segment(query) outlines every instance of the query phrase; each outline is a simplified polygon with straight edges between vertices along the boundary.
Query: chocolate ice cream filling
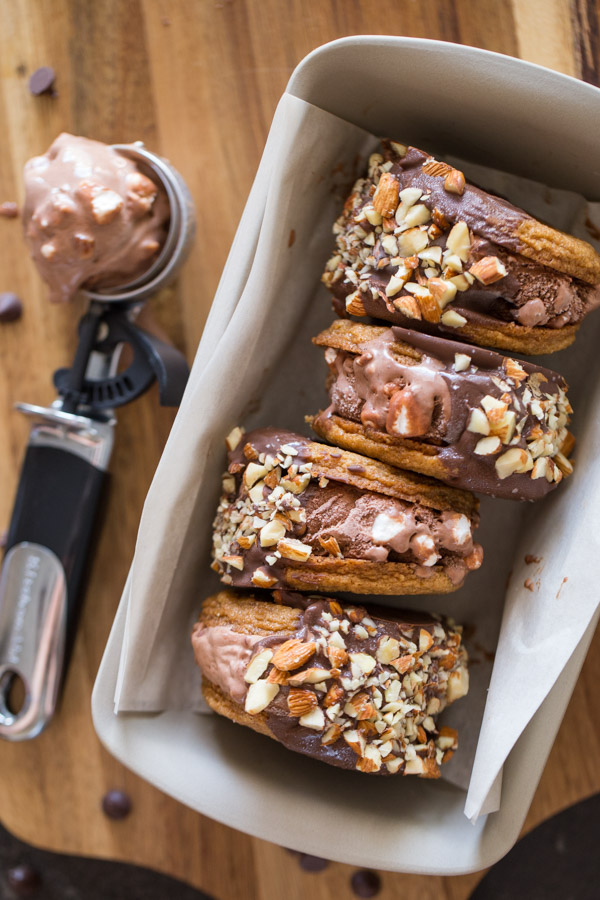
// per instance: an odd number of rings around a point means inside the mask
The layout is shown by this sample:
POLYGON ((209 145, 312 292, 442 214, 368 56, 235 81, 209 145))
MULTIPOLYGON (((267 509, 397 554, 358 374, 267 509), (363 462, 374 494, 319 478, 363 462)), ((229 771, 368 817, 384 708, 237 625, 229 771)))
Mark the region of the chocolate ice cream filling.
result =
POLYGON ((563 473, 553 459, 570 468, 559 451, 568 437, 567 424, 571 409, 566 396, 567 385, 559 374, 535 365, 503 357, 499 354, 392 326, 361 347, 362 352, 355 354, 342 350, 327 348, 326 356, 332 375, 330 385, 331 406, 322 416, 333 414, 361 424, 369 431, 379 431, 394 437, 416 440, 436 446, 438 458, 446 465, 450 482, 489 494, 496 492, 499 481, 503 481, 503 495, 510 493, 519 499, 537 499, 557 485, 563 473), (420 360, 402 354, 398 341, 420 352, 420 360), (525 455, 517 458, 520 449, 525 455))
POLYGON ((255 646, 261 636, 242 633, 228 625, 208 626, 201 622, 196 622, 192 634, 192 643, 196 661, 208 679, 239 703, 243 702, 249 687, 243 678, 254 651, 255 646))
POLYGON ((466 515, 447 511, 439 513, 421 506, 370 492, 364 492, 348 486, 330 483, 327 487, 321 488, 313 482, 305 492, 304 508, 306 512, 307 530, 303 540, 313 546, 313 552, 317 556, 330 537, 335 538, 344 557, 377 561, 398 561, 417 562, 424 567, 431 567, 441 559, 443 550, 461 557, 466 556, 473 550, 471 523, 466 515))
POLYGON ((420 577, 427 578, 437 564, 441 566, 454 584, 460 583, 468 569, 477 568, 481 562, 481 548, 473 543, 472 522, 466 515, 452 511, 438 511, 416 502, 408 502, 328 478, 311 476, 312 463, 306 461, 307 441, 295 434, 266 429, 246 435, 240 443, 257 454, 257 459, 249 462, 240 446, 230 454, 229 474, 224 477, 224 491, 214 524, 214 552, 217 568, 224 573, 226 582, 237 586, 284 586, 284 568, 321 557, 409 563, 420 577))

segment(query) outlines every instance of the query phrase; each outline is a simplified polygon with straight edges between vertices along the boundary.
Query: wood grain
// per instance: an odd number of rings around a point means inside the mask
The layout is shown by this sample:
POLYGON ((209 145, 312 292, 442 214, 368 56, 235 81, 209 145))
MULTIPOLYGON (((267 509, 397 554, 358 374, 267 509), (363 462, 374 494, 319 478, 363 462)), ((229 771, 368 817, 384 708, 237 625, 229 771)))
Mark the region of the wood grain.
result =
MULTIPOLYGON (((172 160, 189 183, 199 211, 197 243, 178 285, 154 300, 149 315, 192 359, 241 212, 257 166, 275 106, 297 61, 319 44, 351 33, 402 34, 459 42, 522 57, 598 84, 598 13, 592 0, 379 0, 178 0, 102 0, 0 0, 0 201, 22 199, 21 170, 26 158, 43 151, 62 129, 110 142, 140 139, 172 160), (44 63, 56 68, 58 97, 32 97, 26 88, 29 74, 44 63)), ((140 862, 182 878, 222 898, 301 899, 309 893, 316 900, 350 896, 350 867, 333 864, 321 875, 305 874, 286 850, 245 836, 189 811, 126 771, 101 748, 92 728, 89 709, 91 688, 131 558, 143 500, 172 422, 172 413, 160 408, 154 391, 120 412, 104 525, 93 562, 85 609, 60 715, 45 734, 27 745, 0 744, 0 766, 5 774, 0 811, 3 823, 21 838, 46 848, 140 862), (100 811, 101 796, 111 787, 122 787, 133 796, 134 812, 123 822, 109 822, 100 811)), ((20 222, 0 219, 0 290, 16 290, 26 302, 23 320, 0 328, 0 531, 7 526, 29 425, 11 410, 15 400, 45 403, 52 401, 51 373, 72 357, 79 308, 51 307, 22 243, 20 222)), ((600 789, 600 726, 594 716, 596 686, 600 681, 600 639, 596 636, 527 819, 526 829, 567 805, 600 789)), ((480 876, 428 878, 383 873, 382 898, 464 900, 480 876)))

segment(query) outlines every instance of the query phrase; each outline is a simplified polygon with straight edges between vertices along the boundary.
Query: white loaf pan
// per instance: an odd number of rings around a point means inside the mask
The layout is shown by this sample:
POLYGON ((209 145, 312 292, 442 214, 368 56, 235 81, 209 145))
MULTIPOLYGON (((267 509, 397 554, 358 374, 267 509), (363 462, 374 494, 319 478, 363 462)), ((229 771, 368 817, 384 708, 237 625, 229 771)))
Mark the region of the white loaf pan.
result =
MULTIPOLYGON (((312 793, 305 791, 304 765, 315 765, 299 757, 293 761, 301 777, 296 785, 280 767, 281 754, 271 754, 266 739, 217 718, 186 711, 114 716, 114 698, 129 594, 126 586, 94 688, 92 710, 97 733, 110 752, 142 777, 197 811, 247 833, 306 852, 348 863, 394 871, 454 875, 485 868, 500 858, 515 844, 587 651, 595 622, 591 624, 561 675, 510 754, 505 766, 500 810, 471 824, 463 814, 465 794, 447 783, 402 779, 400 792, 370 785, 370 779, 355 776, 355 792, 343 794, 327 787, 327 779, 312 793)), ((414 143, 494 166, 600 199, 600 172, 590 165, 600 144, 599 91, 575 80, 514 59, 466 47, 416 39, 362 36, 343 39, 317 49, 296 68, 288 86, 288 92, 374 133, 404 137, 414 143), (506 146, 512 147, 515 155, 507 159, 506 146)), ((239 227, 257 231, 262 218, 268 173, 261 167, 239 227)), ((240 272, 240 291, 253 262, 251 256, 242 260, 238 254, 228 262, 240 272)), ((198 353, 208 353, 221 336, 209 320, 210 343, 204 339, 198 353)))

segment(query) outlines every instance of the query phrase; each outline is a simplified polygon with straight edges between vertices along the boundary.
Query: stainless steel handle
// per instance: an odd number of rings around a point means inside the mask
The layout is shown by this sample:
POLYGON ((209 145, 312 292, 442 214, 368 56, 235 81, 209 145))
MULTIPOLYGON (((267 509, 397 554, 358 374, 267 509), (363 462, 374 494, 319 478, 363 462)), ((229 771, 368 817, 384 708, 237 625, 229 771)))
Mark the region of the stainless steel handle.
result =
POLYGON ((65 573, 57 556, 46 547, 33 543, 23 542, 12 547, 6 555, 0 579, 0 702, 0 736, 13 741, 30 739, 40 733, 52 716, 56 705, 62 672, 66 638, 67 608, 67 591, 65 573), (16 678, 21 680, 24 697, 20 709, 11 708, 10 696, 16 678))

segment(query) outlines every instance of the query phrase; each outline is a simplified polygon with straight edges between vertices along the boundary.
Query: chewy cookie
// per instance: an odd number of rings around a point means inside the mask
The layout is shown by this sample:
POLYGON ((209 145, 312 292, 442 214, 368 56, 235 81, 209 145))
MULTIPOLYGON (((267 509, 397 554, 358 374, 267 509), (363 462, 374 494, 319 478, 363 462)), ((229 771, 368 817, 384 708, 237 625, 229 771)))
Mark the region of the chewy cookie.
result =
POLYGON ((552 490, 574 469, 567 458, 575 440, 567 429, 571 409, 566 393, 567 386, 560 374, 489 351, 397 327, 374 327, 346 320, 338 320, 313 340, 323 348, 330 371, 329 387, 331 406, 309 421, 318 435, 337 445, 438 479, 461 488, 515 500, 537 500, 552 490))
POLYGON ((378 610, 376 616, 361 607, 346 606, 325 597, 311 597, 275 591, 275 604, 227 590, 207 599, 192 634, 195 658, 203 673, 203 693, 209 705, 217 713, 275 739, 290 749, 339 767, 374 774, 414 774, 427 778, 439 778, 441 764, 449 760, 457 746, 457 731, 447 727, 437 728, 435 715, 468 692, 467 654, 461 643, 461 629, 448 620, 394 610, 378 610))
POLYGON ((569 346, 583 317, 600 303, 600 257, 590 244, 545 225, 507 201, 466 182, 463 173, 420 150, 384 140, 381 152, 370 156, 368 176, 357 181, 334 228, 337 249, 327 264, 323 280, 333 293, 337 314, 367 315, 426 332, 454 337, 464 341, 530 354, 550 353, 569 346))
POLYGON ((478 524, 478 503, 473 495, 354 453, 321 444, 294 433, 267 428, 244 435, 239 427, 228 436, 229 468, 223 479, 223 493, 213 526, 213 568, 221 573, 223 582, 238 587, 287 587, 303 590, 348 591, 356 593, 397 594, 446 593, 460 586, 467 572, 482 565, 482 548, 473 542, 473 530, 478 524))

